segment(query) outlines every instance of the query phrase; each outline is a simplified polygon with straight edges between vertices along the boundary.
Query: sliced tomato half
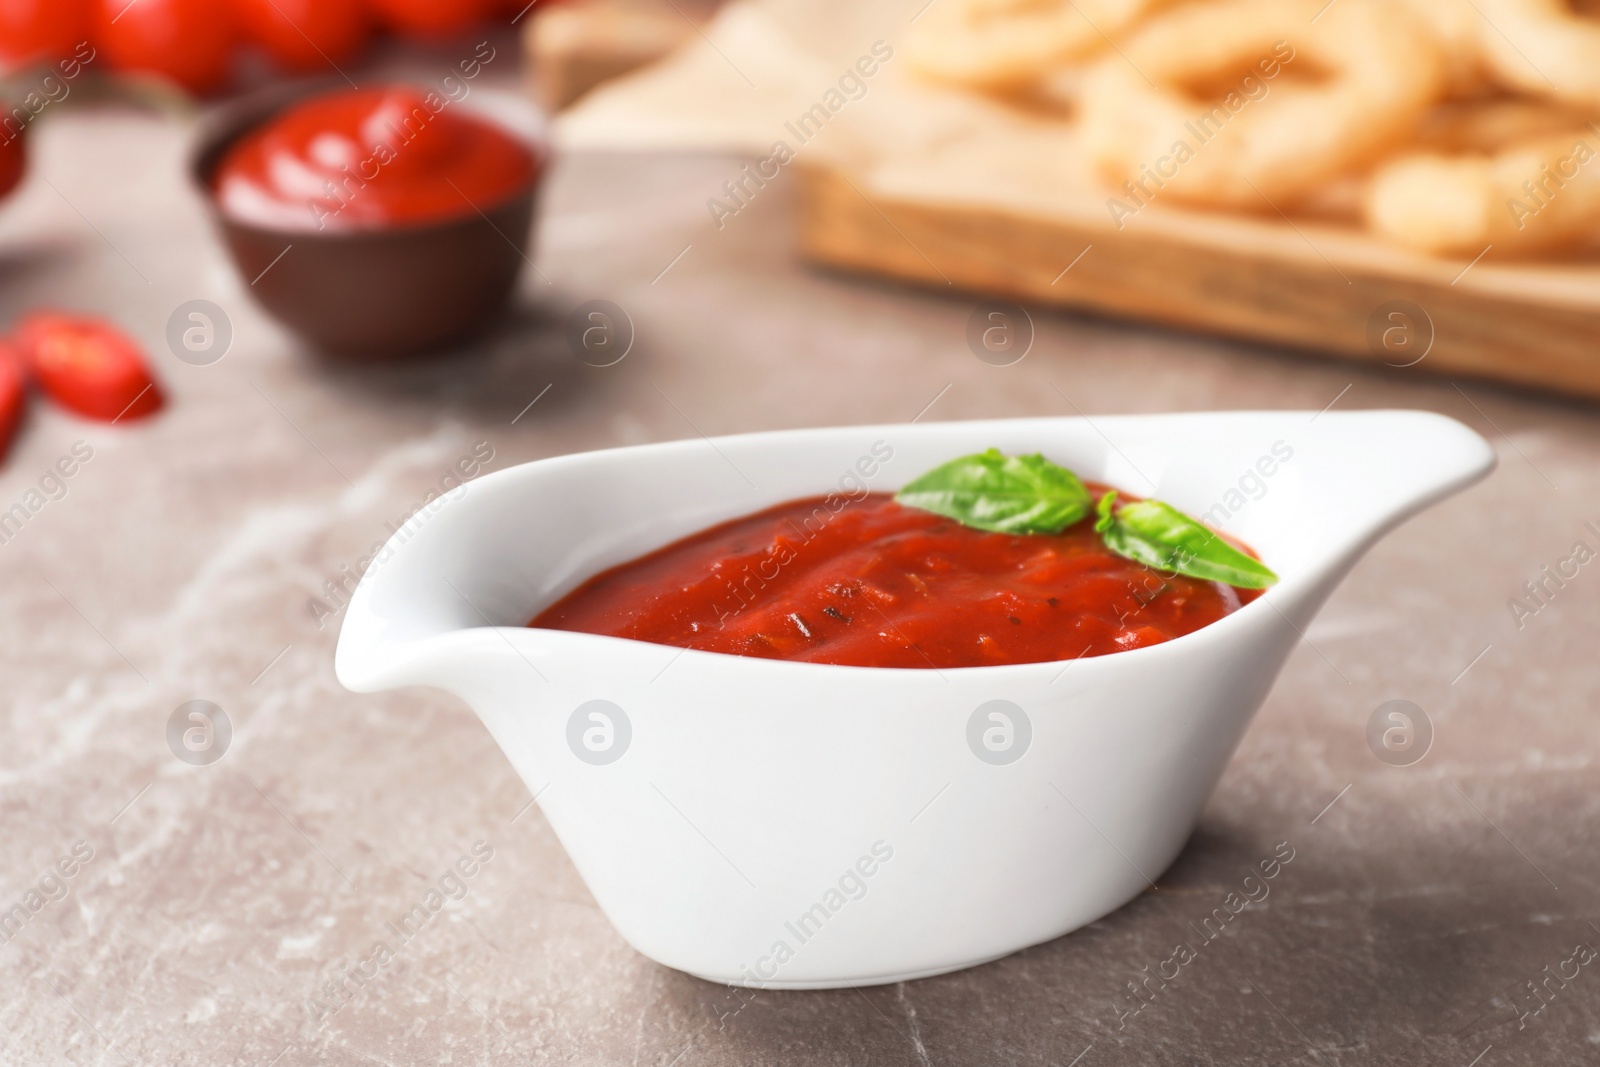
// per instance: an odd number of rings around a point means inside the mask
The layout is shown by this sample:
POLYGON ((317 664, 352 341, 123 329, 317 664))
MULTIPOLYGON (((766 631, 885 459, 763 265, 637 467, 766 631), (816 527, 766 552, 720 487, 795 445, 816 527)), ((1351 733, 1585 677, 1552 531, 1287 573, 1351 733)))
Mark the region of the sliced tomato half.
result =
POLYGON ((27 147, 26 126, 14 131, 0 126, 0 197, 7 195, 20 183, 25 174, 27 162, 27 147))
POLYGON ((22 357, 16 347, 6 341, 0 341, 0 462, 9 450, 10 443, 22 419, 26 405, 26 384, 27 376, 22 357))
POLYGON ((43 392, 54 402, 82 416, 103 421, 133 420, 151 415, 163 407, 163 396, 148 368, 139 345, 105 320, 53 312, 38 312, 24 318, 14 335, 28 370, 43 392))

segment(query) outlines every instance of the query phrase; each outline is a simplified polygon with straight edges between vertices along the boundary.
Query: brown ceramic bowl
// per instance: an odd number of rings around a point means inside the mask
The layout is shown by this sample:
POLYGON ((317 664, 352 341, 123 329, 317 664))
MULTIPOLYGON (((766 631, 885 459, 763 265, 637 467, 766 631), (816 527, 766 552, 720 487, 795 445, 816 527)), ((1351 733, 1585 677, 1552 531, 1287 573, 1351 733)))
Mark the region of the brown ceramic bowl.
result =
MULTIPOLYGON (((418 354, 463 340, 491 325, 503 313, 531 245, 536 193, 549 156, 545 144, 508 130, 529 144, 540 161, 527 187, 509 200, 441 222, 350 232, 280 230, 235 220, 222 213, 214 195, 212 175, 230 146, 241 136, 303 97, 344 87, 345 82, 318 82, 282 87, 223 106, 204 123, 190 158, 190 174, 202 191, 239 272, 256 298, 271 315, 315 346, 331 354, 370 359, 418 354)), ((470 96, 456 106, 486 117, 470 96)))

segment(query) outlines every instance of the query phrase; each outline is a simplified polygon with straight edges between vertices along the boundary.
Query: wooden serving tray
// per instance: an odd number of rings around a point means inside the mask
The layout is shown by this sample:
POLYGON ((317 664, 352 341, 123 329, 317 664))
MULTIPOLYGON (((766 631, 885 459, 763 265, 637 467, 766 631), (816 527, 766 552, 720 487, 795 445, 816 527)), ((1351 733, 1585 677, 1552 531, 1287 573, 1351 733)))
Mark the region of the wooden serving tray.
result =
POLYGON ((711 19, 722 0, 570 0, 557 4, 540 4, 524 31, 531 75, 537 98, 553 110, 563 109, 597 86, 662 58, 698 36, 711 19))
POLYGON ((1349 226, 1205 213, 1152 203, 1118 231, 1100 195, 1051 198, 944 187, 938 177, 908 166, 884 173, 814 160, 800 164, 800 241, 804 254, 815 263, 931 285, 1093 311, 1444 374, 1466 375, 1600 398, 1600 263, 1552 264, 1498 262, 1492 249, 1476 263, 1442 261, 1396 249, 1349 226))

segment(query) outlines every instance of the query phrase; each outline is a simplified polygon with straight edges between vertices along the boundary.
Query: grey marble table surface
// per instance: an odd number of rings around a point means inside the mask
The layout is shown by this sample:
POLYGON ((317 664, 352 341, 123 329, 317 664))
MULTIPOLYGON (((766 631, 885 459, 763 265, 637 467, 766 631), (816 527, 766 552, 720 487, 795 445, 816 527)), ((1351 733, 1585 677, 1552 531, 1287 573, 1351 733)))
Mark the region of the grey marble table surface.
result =
POLYGON ((1600 974, 1580 946, 1600 945, 1598 573, 1586 566, 1520 620, 1507 604, 1600 521, 1600 420, 1592 407, 1404 370, 1386 370, 1045 311, 1031 353, 1008 368, 980 363, 964 340, 973 299, 816 272, 800 265, 792 240, 793 187, 780 180, 719 231, 704 206, 740 162, 717 156, 595 155, 562 159, 548 186, 535 260, 509 322, 480 343, 440 359, 359 369, 310 355, 252 305, 180 174, 188 129, 173 119, 112 108, 74 112, 40 128, 33 178, 0 212, 0 323, 44 304, 108 314, 146 343, 171 396, 167 412, 141 425, 104 427, 37 406, 0 473, 0 507, 43 501, 0 547, 5 715, 0 727, 0 911, 24 910, 0 942, 0 1063, 91 1065, 509 1064, 744 1065, 1544 1065, 1600 1061, 1600 974), (429 690, 355 696, 331 672, 339 605, 329 590, 466 455, 492 450, 491 468, 594 447, 783 427, 1005 416, 1327 406, 1430 408, 1460 418, 1492 439, 1502 463, 1488 481, 1400 528, 1357 566, 1293 655, 1179 858, 1149 893, 1079 932, 960 974, 858 991, 734 994, 641 958, 609 927, 513 770, 466 706, 429 690), (479 841, 493 852, 473 880, 377 979, 341 999, 327 991, 381 930, 479 841), (1294 855, 1263 899, 1156 992, 1128 991, 1283 842, 1294 855), (594 297, 625 307, 638 333, 627 359, 604 369, 578 363, 563 340, 567 312, 594 297), (1389 699, 1414 700, 1434 724, 1433 750, 1413 767, 1386 766, 1366 743, 1368 716, 1389 699), (195 298, 215 302, 232 322, 232 347, 210 366, 178 361, 164 339, 172 310, 195 298), (220 761, 191 766, 168 749, 168 719, 191 699, 223 707, 234 733, 220 761), (93 453, 59 482, 49 472, 76 447, 93 453))

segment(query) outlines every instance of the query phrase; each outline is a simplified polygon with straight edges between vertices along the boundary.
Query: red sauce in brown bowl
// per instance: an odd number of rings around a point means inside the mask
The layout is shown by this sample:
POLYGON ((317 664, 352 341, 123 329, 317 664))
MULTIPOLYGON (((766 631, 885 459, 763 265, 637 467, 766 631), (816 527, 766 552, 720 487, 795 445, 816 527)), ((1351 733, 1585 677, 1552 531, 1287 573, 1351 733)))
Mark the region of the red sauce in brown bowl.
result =
POLYGON ((291 105, 241 137, 227 149, 210 177, 219 210, 235 221, 275 230, 344 232, 420 225, 473 216, 489 211, 524 192, 537 176, 541 161, 524 142, 492 123, 475 117, 441 97, 402 86, 320 93, 291 105))

